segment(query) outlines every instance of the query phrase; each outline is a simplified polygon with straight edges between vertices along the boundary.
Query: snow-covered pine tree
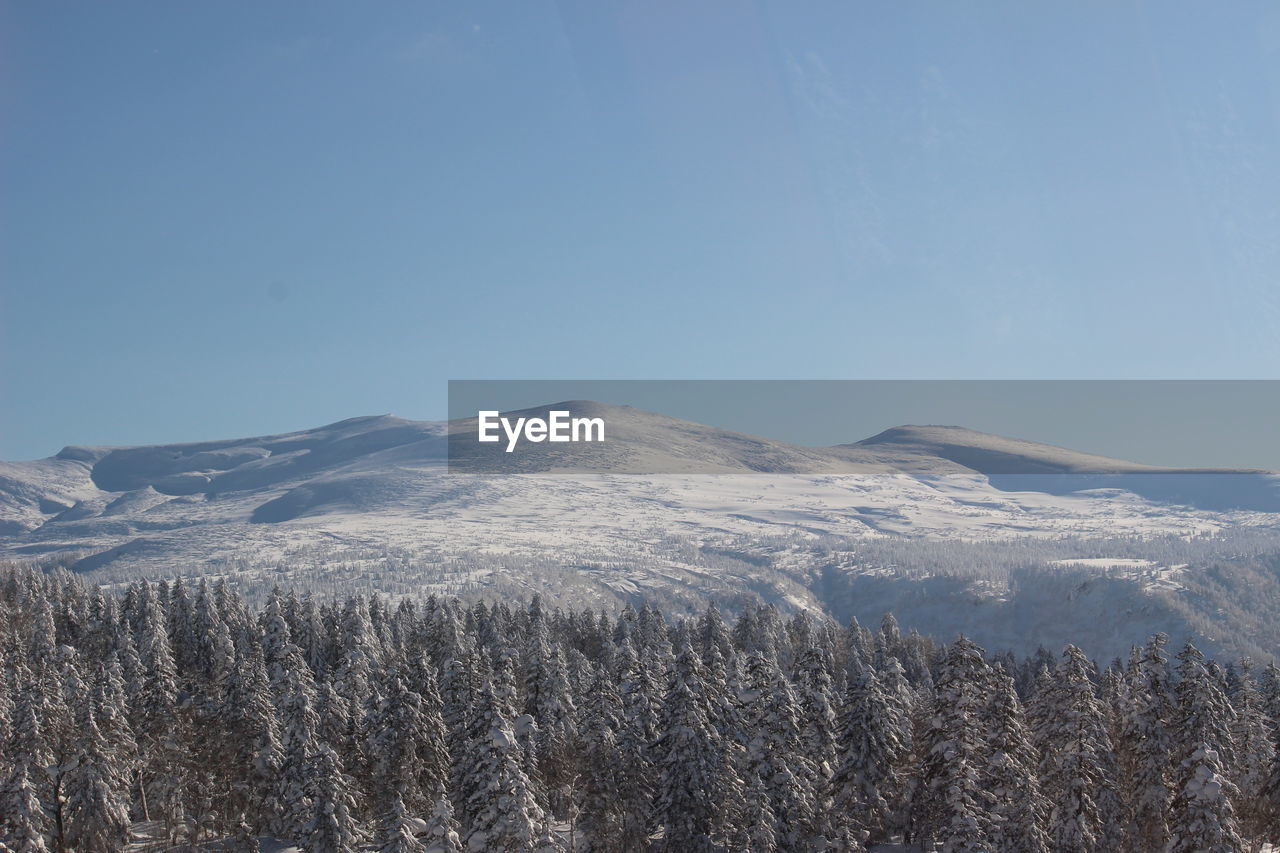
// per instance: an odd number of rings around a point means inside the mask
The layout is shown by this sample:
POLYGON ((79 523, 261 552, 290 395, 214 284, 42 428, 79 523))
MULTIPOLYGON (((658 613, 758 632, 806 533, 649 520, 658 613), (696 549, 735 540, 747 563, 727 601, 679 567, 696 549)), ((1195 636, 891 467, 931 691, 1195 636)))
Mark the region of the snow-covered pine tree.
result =
POLYGON ((286 692, 285 686, 291 673, 307 675, 290 687, 302 687, 311 708, 315 707, 315 689, 313 672, 300 646, 293 641, 293 631, 285 614, 284 601, 277 590, 272 594, 259 618, 260 643, 269 682, 278 701, 286 692))
MULTIPOLYGON (((1126 791, 1125 786, 1126 770, 1132 757, 1125 752, 1127 744, 1124 734, 1126 719, 1131 701, 1129 684, 1125 677, 1125 671, 1118 658, 1101 673, 1099 698, 1107 718, 1108 733, 1116 753, 1117 782, 1122 799, 1122 805, 1127 811, 1129 802, 1125 798, 1126 791)), ((1136 668, 1138 650, 1136 646, 1131 648, 1131 658, 1136 668)), ((1005 668, 1011 672, 1016 671, 1016 661, 1005 668)))
POLYGON ((446 660, 440 679, 441 701, 441 713, 448 743, 452 746, 450 758, 449 795, 461 824, 466 827, 470 822, 468 781, 471 777, 465 748, 460 748, 467 743, 468 731, 478 686, 474 683, 471 662, 472 652, 465 648, 456 648, 453 656, 446 660))
POLYGON ((1259 678, 1259 688, 1262 699, 1262 706, 1272 724, 1273 730, 1280 731, 1280 666, 1273 660, 1265 668, 1259 678))
POLYGON ((363 765, 363 744, 354 739, 355 732, 363 726, 352 718, 353 703, 339 694, 331 681, 319 681, 316 686, 316 712, 318 720, 316 730, 317 739, 328 744, 337 751, 353 759, 350 763, 344 762, 344 769, 359 791, 365 790, 361 783, 367 780, 363 765))
POLYGON ((725 663, 735 655, 735 640, 742 644, 751 643, 755 633, 755 613, 749 608, 745 609, 732 634, 727 626, 719 609, 714 601, 709 603, 698 622, 698 650, 702 656, 704 667, 710 666, 715 659, 725 663))
POLYGON ((189 753, 185 746, 182 721, 177 708, 177 671, 168 633, 168 622, 158 594, 145 599, 142 611, 137 644, 142 667, 140 688, 133 709, 140 719, 142 736, 139 740, 146 808, 150 818, 163 820, 172 838, 185 823, 186 765, 189 753))
POLYGON ((837 701, 826 655, 814 644, 800 651, 796 666, 795 687, 799 717, 801 743, 804 753, 813 764, 819 778, 825 783, 834 775, 836 760, 836 733, 838 724, 837 701))
POLYGON ((713 657, 728 662, 739 650, 746 654, 760 650, 763 636, 759 622, 759 614, 756 607, 749 603, 743 606, 731 630, 726 631, 718 607, 711 601, 697 627, 698 642, 704 665, 708 670, 714 665, 713 657))
POLYGON ((790 849, 781 844, 778 835, 778 820, 772 809, 772 798, 765 780, 755 775, 748 784, 745 792, 742 822, 743 849, 758 853, 773 853, 780 850, 790 849))
POLYGON ((930 665, 936 654, 932 639, 921 635, 917 630, 911 629, 903 641, 901 662, 907 679, 917 691, 932 689, 932 675, 930 665))
POLYGON ((835 827, 831 780, 837 765, 836 735, 838 723, 837 705, 827 655, 817 645, 808 645, 800 650, 796 658, 795 692, 799 719, 801 750, 813 766, 814 811, 813 832, 818 836, 829 837, 835 827))
POLYGON ((1256 806, 1257 827, 1258 837, 1274 845, 1280 845, 1280 740, 1278 742, 1269 777, 1262 787, 1256 806))
POLYGON ((1121 807, 1116 791, 1114 760, 1104 713, 1090 677, 1093 667, 1077 647, 1068 644, 1049 684, 1035 734, 1042 754, 1040 776, 1043 792, 1050 805, 1048 832, 1055 850, 1067 853, 1108 853, 1121 847, 1121 807))
POLYGON ((34 674, 21 660, 11 661, 16 684, 20 684, 13 714, 13 728, 5 745, 11 778, 6 788, 6 797, 20 797, 21 804, 16 800, 3 811, 5 815, 22 815, 27 834, 51 832, 51 816, 45 814, 45 805, 53 806, 54 796, 49 769, 54 765, 54 752, 43 725, 47 710, 46 692, 33 682, 34 674), (33 802, 39 809, 28 808, 28 804, 33 802))
POLYGON ((1237 791, 1226 777, 1216 751, 1210 748, 1202 747, 1195 750, 1184 759, 1179 769, 1179 787, 1171 805, 1170 824, 1170 838, 1165 849, 1166 853, 1238 853, 1245 849, 1231 802, 1237 791))
POLYGON ((727 631, 713 602, 698 625, 698 638, 703 666, 703 682, 707 692, 709 721, 718 733, 729 763, 735 761, 746 739, 740 716, 736 686, 741 662, 735 643, 741 648, 753 647, 761 642, 762 631, 755 610, 749 607, 745 608, 732 633, 727 631))
POLYGON ((311 803, 311 816, 305 827, 303 836, 307 853, 356 853, 360 849, 361 833, 352 812, 354 805, 351 781, 343 771, 340 758, 328 744, 320 744, 310 759, 308 769, 307 790, 311 803))
POLYGON ((447 777, 447 765, 436 764, 443 757, 436 753, 427 757, 434 767, 423 768, 423 757, 418 754, 419 745, 431 744, 441 733, 426 733, 427 721, 421 696, 409 689, 398 671, 393 670, 387 676, 376 707, 369 722, 369 731, 365 747, 372 784, 369 792, 377 802, 380 814, 389 814, 397 803, 410 814, 423 814, 445 790, 444 782, 447 777))
POLYGON ((886 612, 882 618, 880 630, 874 640, 874 666, 877 671, 883 670, 889 658, 901 659, 903 652, 903 640, 900 628, 896 618, 891 612, 886 612))
POLYGON ((378 706, 380 683, 375 673, 381 669, 380 642, 373 627, 369 604, 365 599, 352 596, 344 604, 339 622, 339 636, 336 641, 338 661, 330 683, 339 700, 335 702, 331 696, 323 698, 321 704, 321 732, 324 739, 332 745, 341 747, 341 752, 346 756, 345 769, 361 791, 377 787, 371 771, 363 757, 363 748, 367 741, 367 717, 378 706), (340 732, 333 729, 342 725, 340 732))
POLYGON ((15 695, 16 686, 13 682, 11 668, 9 664, 9 655, 4 645, 4 637, 0 635, 0 741, 11 730, 15 700, 15 695))
POLYGON ((850 664, 857 669, 850 674, 846 695, 839 722, 837 741, 837 763, 831 786, 836 822, 846 824, 857 834, 865 834, 874 844, 886 840, 895 828, 894 796, 901 788, 900 773, 906 757, 903 727, 905 722, 897 713, 873 671, 855 660, 850 664))
POLYGON ((1190 853, 1196 851, 1223 853, 1242 849, 1238 822, 1232 802, 1240 793, 1228 778, 1227 769, 1236 756, 1232 730, 1235 714, 1217 676, 1208 669, 1202 654, 1189 640, 1179 655, 1177 698, 1176 753, 1180 760, 1174 774, 1176 795, 1170 807, 1170 838, 1166 848, 1169 853, 1190 853))
POLYGON ((458 824, 454 817, 448 797, 441 797, 436 802, 426 822, 426 830, 420 839, 425 847, 424 853, 462 853, 463 848, 458 829, 458 824))
POLYGON ((545 788, 548 803, 556 817, 564 817, 572 800, 577 762, 577 733, 575 723, 576 710, 562 650, 557 646, 550 649, 547 659, 532 665, 526 700, 526 712, 537 725, 533 740, 537 778, 545 788))
MULTIPOLYGON (((501 646, 495 651, 490 652, 492 659, 492 671, 490 679, 499 709, 506 718, 514 721, 521 713, 522 702, 517 682, 517 671, 519 664, 519 654, 513 647, 501 646)), ((498 642, 496 638, 491 642, 498 642)))
MULTIPOLYGON (((17 760, 0 794, 0 838, 16 853, 49 853, 49 818, 41 801, 41 797, 31 777, 32 768, 27 760, 17 760)), ((37 768, 36 772, 44 773, 42 768, 37 768)))
MULTIPOLYGON (((120 776, 126 783, 136 775, 139 760, 137 740, 129 720, 130 712, 125 691, 123 671, 115 651, 105 652, 105 662, 99 663, 93 683, 91 700, 102 735, 112 754, 120 776)), ((216 719, 212 724, 217 725, 216 719)))
POLYGON ((546 821, 546 814, 536 800, 533 785, 521 766, 519 750, 510 722, 502 716, 491 683, 486 679, 477 693, 468 732, 464 763, 467 771, 464 789, 469 799, 466 844, 467 850, 500 853, 524 853, 535 848, 541 830, 546 821))
POLYGON ((761 652, 754 652, 747 658, 744 688, 739 696, 743 726, 750 738, 745 749, 743 774, 748 783, 756 777, 761 780, 770 799, 770 810, 777 822, 775 836, 783 849, 802 849, 812 845, 817 799, 814 783, 818 774, 802 747, 796 700, 790 685, 773 660, 761 652))
MULTIPOLYGON (((928 710, 933 700, 932 680, 926 668, 924 677, 915 688, 911 685, 899 660, 891 657, 887 660, 885 670, 875 673, 877 685, 887 698, 901 743, 900 766, 886 789, 892 805, 891 829, 895 833, 908 827, 913 780, 905 765, 914 752, 916 732, 921 726, 921 718, 928 710)), ((908 655, 910 651, 911 634, 907 639, 908 655)))
POLYGON ((916 744, 919 755, 919 782, 912 805, 915 836, 924 843, 938 842, 943 853, 990 853, 994 849, 991 841, 993 824, 997 818, 989 793, 981 789, 982 772, 988 762, 988 746, 982 721, 990 691, 990 673, 981 648, 966 638, 960 637, 946 649, 935 680, 936 695, 931 714, 916 744))
POLYGON ((854 672, 855 663, 862 668, 872 666, 875 658, 874 649, 874 636, 868 629, 864 628, 854 615, 844 630, 844 636, 846 648, 846 665, 849 673, 854 672))
POLYGON ((569 754, 574 737, 573 724, 574 708, 562 653, 558 645, 552 643, 548 619, 541 608, 541 597, 535 595, 527 612, 528 632, 523 661, 524 681, 524 712, 529 721, 510 720, 519 736, 526 755, 525 768, 530 777, 540 782, 550 796, 550 804, 556 814, 566 814, 572 782, 573 757, 569 754))
POLYGON ((314 771, 312 760, 319 744, 316 734, 319 718, 311 703, 312 689, 308 689, 310 670, 283 672, 281 682, 278 686, 277 704, 280 716, 281 762, 277 779, 275 804, 279 814, 279 822, 274 830, 288 838, 300 838, 304 836, 313 817, 313 789, 311 782, 314 771))
POLYGON ((220 730, 214 740, 219 747, 226 786, 228 812, 253 826, 271 830, 279 825, 279 811, 276 795, 277 779, 283 762, 279 725, 261 650, 256 637, 242 636, 234 661, 221 686, 224 699, 220 712, 220 730))
POLYGON ((426 846, 414 835, 412 822, 409 818, 403 801, 398 792, 391 794, 390 807, 381 820, 377 835, 377 853, 426 853, 426 846))
POLYGON ((624 809, 627 803, 623 796, 620 776, 624 770, 622 753, 618 746, 617 733, 622 729, 621 700, 613 686, 612 679, 602 669, 588 691, 579 712, 582 747, 578 772, 579 783, 576 792, 577 817, 576 824, 586 836, 586 851, 630 850, 643 850, 647 845, 647 835, 627 837, 624 809))
POLYGON ((616 774, 617 791, 622 817, 619 837, 625 844, 627 839, 643 839, 641 845, 647 845, 651 827, 651 810, 655 787, 655 777, 652 754, 658 728, 657 696, 652 693, 650 680, 641 671, 641 664, 628 637, 624 637, 614 655, 620 707, 616 745, 619 755, 619 764, 616 774))
MULTIPOLYGON (((166 621, 165 625, 170 644, 175 670, 183 674, 194 674, 201 668, 202 662, 197 659, 198 648, 195 640, 194 625, 192 618, 192 603, 182 577, 176 577, 168 587, 168 594, 162 600, 166 621)), ((193 685, 183 684, 184 689, 193 685)))
POLYGON ((381 792, 385 809, 387 792, 392 786, 398 791, 411 814, 420 815, 429 813, 439 799, 446 796, 451 768, 444 724, 441 713, 441 700, 436 688, 433 668, 419 675, 416 681, 427 695, 411 690, 396 668, 390 673, 377 711, 371 720, 368 753, 371 761, 375 793, 381 792))
POLYGON ((1235 748, 1232 730, 1236 715, 1218 680, 1207 668, 1205 658, 1192 642, 1188 641, 1178 655, 1178 682, 1175 690, 1177 701, 1177 720, 1175 746, 1175 758, 1180 764, 1193 753, 1202 749, 1213 750, 1221 767, 1230 767, 1235 758, 1235 748))
POLYGON ((126 791, 127 776, 117 762, 97 725, 92 701, 87 697, 82 701, 79 715, 80 726, 76 741, 76 756, 73 765, 66 775, 61 791, 66 803, 64 811, 65 835, 72 849, 91 851, 112 851, 121 849, 127 839, 130 824, 126 791))
POLYGON ((1127 703, 1120 724, 1121 740, 1114 745, 1120 760, 1121 792, 1129 814, 1129 843, 1136 849, 1163 850, 1168 840, 1167 822, 1172 783, 1171 775, 1175 765, 1173 735, 1176 706, 1168 660, 1164 652, 1167 636, 1159 632, 1150 638, 1138 657, 1132 661, 1126 680, 1127 703))
POLYGON ((1054 691, 1052 670, 1048 668, 1041 668, 1032 679, 1033 686, 1029 695, 1024 704, 1027 724, 1032 736, 1032 740, 1043 760, 1045 756, 1047 745, 1042 737, 1048 730, 1054 716, 1054 709, 1052 705, 1054 691))
POLYGON ((1048 853, 1051 844, 1045 829, 1048 816, 1048 805, 1040 791, 1037 773, 1039 754, 1032 744, 1013 679, 1006 670, 998 668, 993 674, 993 690, 987 718, 988 729, 989 759, 983 773, 983 786, 992 795, 996 820, 993 827, 994 849, 999 853, 1048 853))
POLYGON ((703 677, 701 659, 685 639, 675 660, 663 705, 658 739, 653 747, 659 774, 656 801, 655 816, 663 831, 662 846, 669 853, 698 853, 715 850, 722 841, 722 831, 734 823, 736 816, 733 806, 740 801, 741 784, 730 762, 720 734, 712 723, 710 710, 713 700, 703 677))
POLYGON ((1236 760, 1230 776, 1239 793, 1236 799, 1236 811, 1245 835, 1256 837, 1262 833, 1266 820, 1262 795, 1276 754, 1270 722, 1263 707, 1263 697, 1253 676, 1251 660, 1244 658, 1237 672, 1236 689, 1230 698, 1236 713, 1232 734, 1236 749, 1236 760))

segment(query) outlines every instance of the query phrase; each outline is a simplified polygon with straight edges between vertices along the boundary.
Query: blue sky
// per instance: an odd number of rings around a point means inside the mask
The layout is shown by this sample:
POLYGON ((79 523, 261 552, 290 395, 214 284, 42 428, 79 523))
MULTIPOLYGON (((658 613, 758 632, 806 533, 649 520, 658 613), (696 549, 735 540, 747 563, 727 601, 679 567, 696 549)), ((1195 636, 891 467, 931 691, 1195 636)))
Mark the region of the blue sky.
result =
POLYGON ((381 411, 422 418, 443 416, 447 378, 1276 378, 1280 358, 1280 7, 1264 3, 709 3, 532 0, 520 3, 3 3, 0 28, 0 459, 44 456, 69 443, 154 443, 275 432, 381 411))

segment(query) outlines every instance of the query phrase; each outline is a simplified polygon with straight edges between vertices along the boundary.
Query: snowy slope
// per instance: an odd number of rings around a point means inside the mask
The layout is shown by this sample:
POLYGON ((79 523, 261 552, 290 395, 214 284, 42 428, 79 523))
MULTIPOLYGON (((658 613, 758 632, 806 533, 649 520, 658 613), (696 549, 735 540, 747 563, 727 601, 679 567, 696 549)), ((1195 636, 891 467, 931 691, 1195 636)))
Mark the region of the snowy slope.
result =
MULTIPOLYGON (((1280 631, 1265 611, 1280 602, 1272 556, 1280 552, 1279 480, 1273 474, 1167 471, 952 427, 901 427, 855 444, 815 449, 722 430, 636 410, 579 401, 549 406, 607 418, 609 439, 584 456, 556 455, 565 445, 530 445, 517 475, 496 475, 511 459, 473 454, 466 474, 447 470, 450 425, 380 416, 354 419, 291 434, 195 444, 126 448, 68 448, 49 460, 0 464, 0 552, 12 557, 58 556, 110 583, 141 573, 232 576, 250 595, 286 577, 327 592, 359 586, 407 595, 433 589, 473 595, 523 594, 536 587, 575 602, 611 606, 636 595, 694 607, 707 599, 760 594, 782 606, 874 621, 887 608, 931 634, 967 631, 993 647, 1053 644, 1086 630, 1096 636, 1096 653, 1113 655, 1151 629, 1195 632, 1208 642, 1269 656, 1280 646, 1280 631)), ((454 423, 453 435, 470 434, 473 425, 454 423)))

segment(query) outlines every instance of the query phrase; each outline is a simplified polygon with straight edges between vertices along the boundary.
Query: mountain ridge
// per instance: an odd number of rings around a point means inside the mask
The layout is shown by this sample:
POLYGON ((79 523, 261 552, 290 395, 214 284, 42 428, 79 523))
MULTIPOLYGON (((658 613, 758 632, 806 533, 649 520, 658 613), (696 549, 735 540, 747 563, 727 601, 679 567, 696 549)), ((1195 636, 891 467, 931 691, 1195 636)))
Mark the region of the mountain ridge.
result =
POLYGON ((108 585, 136 577, 226 577, 252 596, 285 577, 332 591, 373 588, 396 594, 516 595, 538 589, 575 604, 601 607, 638 599, 659 599, 681 607, 753 594, 781 607, 868 620, 894 609, 905 624, 967 632, 993 645, 1053 643, 1086 625, 1109 624, 1097 639, 1099 653, 1118 654, 1137 633, 1175 624, 1256 655, 1280 650, 1280 630, 1269 615, 1280 594, 1280 477, 1269 473, 1156 468, 951 426, 902 425, 848 445, 815 448, 725 430, 633 408, 571 400, 521 411, 531 415, 555 408, 606 415, 609 431, 583 471, 565 467, 557 457, 532 453, 519 469, 450 471, 450 440, 474 427, 466 421, 413 421, 389 415, 353 417, 309 430, 238 439, 131 447, 71 446, 44 460, 0 463, 0 557, 55 559, 108 585), (1047 602, 1061 602, 1052 623, 1041 617, 1047 602))
MULTIPOLYGON (((609 432, 603 446, 526 445, 514 454, 504 453, 501 445, 480 445, 473 440, 475 418, 419 422, 387 414, 352 417, 311 429, 233 439, 132 446, 70 445, 42 461, 0 462, 0 535, 40 527, 94 496, 95 492, 119 495, 147 488, 167 497, 212 496, 296 486, 310 478, 329 478, 360 467, 451 463, 455 471, 477 473, 868 474, 926 476, 984 476, 997 489, 1044 491, 1056 494, 1129 485, 1138 493, 1172 500, 1166 482, 1136 475, 1229 476, 1237 489, 1251 477, 1245 508, 1271 507, 1270 472, 1251 469, 1175 468, 1146 465, 950 425, 899 425, 855 442, 824 447, 802 445, 701 424, 635 408, 586 400, 570 400, 503 413, 509 417, 545 416, 551 409, 606 419, 609 432)), ((260 517, 284 520, 278 512, 267 512, 260 517)), ((1214 509, 1226 506, 1217 494, 1214 509)))

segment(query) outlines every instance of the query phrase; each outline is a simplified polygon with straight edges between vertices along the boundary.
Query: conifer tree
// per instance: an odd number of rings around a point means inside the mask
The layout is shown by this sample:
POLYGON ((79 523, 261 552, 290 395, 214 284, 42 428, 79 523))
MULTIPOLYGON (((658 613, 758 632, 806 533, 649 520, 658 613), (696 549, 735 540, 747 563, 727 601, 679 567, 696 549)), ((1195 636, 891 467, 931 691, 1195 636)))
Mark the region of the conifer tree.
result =
POLYGON ((1227 770, 1235 756, 1232 728, 1235 715, 1216 675, 1209 671, 1202 653, 1189 641, 1179 654, 1177 694, 1177 751, 1180 761, 1175 773, 1177 795, 1171 803, 1169 853, 1186 853, 1203 850, 1215 853, 1241 849, 1238 823, 1232 801, 1240 793, 1227 777, 1227 770))
POLYGON ((1236 810, 1243 830, 1248 836, 1256 837, 1262 834, 1266 819, 1262 794, 1275 758, 1275 746, 1269 720, 1263 708, 1263 697, 1252 674, 1251 662, 1245 658, 1241 663, 1235 693, 1230 697, 1236 714, 1231 732, 1236 749, 1236 763, 1229 775, 1237 789, 1236 810))
POLYGON ((545 660, 530 662, 530 674, 527 683, 526 712, 536 724, 533 745, 537 778, 545 786, 552 809, 558 815, 565 815, 574 782, 574 767, 573 752, 577 734, 574 722, 576 711, 561 649, 557 647, 549 650, 545 660))
POLYGON ((619 702, 619 728, 615 739, 619 757, 615 780, 623 817, 618 836, 622 844, 638 843, 643 847, 647 842, 651 826, 651 809, 655 788, 655 778, 652 755, 658 729, 657 698, 652 692, 650 680, 641 672, 642 665, 636 655, 629 639, 624 639, 614 657, 617 674, 619 702))
POLYGON ((360 832, 352 813, 354 803, 350 780, 342 770, 341 762, 335 751, 328 744, 320 744, 309 761, 307 789, 311 802, 311 817, 305 828, 306 850, 310 853, 356 853, 360 843, 360 832))
POLYGON ((874 649, 874 636, 871 631, 862 626, 856 616, 852 616, 848 624, 843 631, 846 650, 846 663, 850 673, 854 672, 855 663, 863 668, 873 666, 875 658, 874 649))
POLYGON ((30 774, 32 769, 27 759, 14 762, 13 770, 0 795, 0 837, 16 853, 48 853, 49 819, 30 774))
POLYGON ((279 701, 292 690, 300 689, 305 693, 309 706, 315 707, 315 693, 314 676, 301 648, 293 641, 294 632, 285 616, 284 603, 277 590, 271 597, 260 618, 261 645, 265 668, 273 692, 279 701), (289 679, 295 675, 299 678, 290 684, 289 679))
POLYGON ((980 648, 970 640, 961 637, 949 646, 940 665, 935 684, 936 694, 931 715, 918 741, 920 780, 912 806, 917 838, 925 842, 939 842, 943 853, 990 853, 993 849, 990 839, 996 816, 989 794, 980 787, 988 749, 981 720, 986 706, 990 674, 980 648))
POLYGON ((1228 767, 1236 759, 1232 729, 1235 722, 1235 713, 1218 680, 1207 668, 1204 656, 1189 640, 1178 655, 1179 661, 1178 669, 1179 679, 1176 689, 1178 719, 1175 757, 1180 763, 1193 753, 1202 749, 1214 752, 1222 767, 1228 767))
POLYGON ((1124 792, 1131 816, 1130 843, 1137 849, 1163 850, 1168 840, 1167 818, 1172 786, 1171 774, 1175 764, 1173 736, 1176 708, 1168 662, 1163 650, 1168 637, 1157 633, 1148 641, 1140 656, 1133 663, 1127 679, 1127 703, 1121 725, 1121 739, 1116 745, 1120 758, 1124 792))
POLYGON ((1050 713, 1038 721, 1040 728, 1036 735, 1043 756, 1040 775, 1044 794, 1050 805, 1048 832, 1054 849, 1072 853, 1102 853, 1119 848, 1122 829, 1119 799, 1116 792, 1114 762, 1105 716, 1090 678, 1091 666, 1077 646, 1068 645, 1048 687, 1045 706, 1050 713))
POLYGON ((988 713, 988 730, 989 758, 985 768, 983 786, 994 800, 993 848, 998 853, 1048 853, 1051 844, 1045 830, 1049 807, 1041 794, 1037 774, 1039 756, 1031 741, 1012 677, 1004 669, 993 672, 993 692, 988 713))
POLYGON ((836 821, 833 803, 831 782, 837 766, 836 735, 838 721, 837 704, 826 656, 818 646, 808 645, 797 655, 795 688, 800 730, 800 749, 813 766, 814 819, 812 828, 815 835, 829 837, 836 821))
POLYGON ((813 785, 818 773, 802 748, 796 700, 789 684, 771 658, 757 651, 748 657, 746 667, 746 682, 740 698, 744 729, 751 734, 745 750, 744 774, 748 783, 757 778, 761 780, 770 799, 770 809, 777 823, 775 834, 778 842, 784 849, 801 849, 809 845, 813 834, 817 796, 813 785))
MULTIPOLYGON (((448 741, 450 745, 466 745, 475 696, 478 691, 478 685, 474 685, 469 650, 457 649, 457 656, 451 657, 446 661, 441 677, 441 713, 448 741)), ((470 822, 468 781, 471 777, 466 750, 454 746, 450 753, 451 765, 449 789, 451 800, 462 824, 466 826, 470 822)))
POLYGON ((398 801, 412 814, 425 814, 445 792, 449 769, 444 743, 443 724, 436 709, 427 708, 421 696, 408 688, 398 672, 392 671, 371 721, 367 749, 375 790, 383 813, 389 812, 394 801, 398 801))
POLYGON ((648 838, 628 837, 625 810, 627 803, 622 788, 623 757, 618 744, 617 733, 622 729, 621 700, 606 673, 599 671, 588 693, 580 712, 583 744, 580 770, 580 785, 577 792, 578 825, 587 836, 587 850, 641 850, 648 838))
POLYGON ((876 670, 883 670, 886 666, 889 658, 901 659, 903 655, 903 640, 900 628, 896 618, 891 612, 886 612, 882 618, 880 631, 876 636, 874 644, 874 666, 876 670))
POLYGON ((1236 853, 1244 849, 1231 801, 1237 792, 1225 775, 1216 752, 1210 748, 1202 747, 1195 750, 1183 760, 1179 773, 1180 785, 1171 806, 1170 839, 1166 848, 1167 853, 1236 853))
POLYGON ((1256 821, 1258 837, 1274 845, 1280 845, 1280 741, 1278 741, 1274 759, 1269 777, 1262 787, 1256 806, 1256 821))
POLYGON ((713 606, 698 627, 702 636, 703 683, 706 691, 708 719, 717 732, 729 763, 735 762, 747 739, 739 713, 738 692, 735 688, 740 682, 742 658, 734 647, 735 642, 743 649, 757 647, 761 641, 760 626, 754 610, 746 608, 734 629, 732 638, 725 631, 724 623, 718 619, 718 611, 713 606))
POLYGON ((1261 695, 1263 709, 1272 724, 1273 730, 1280 729, 1280 666, 1273 660, 1265 668, 1259 679, 1259 688, 1261 695))
POLYGON ((826 782, 834 774, 836 762, 836 731, 838 720, 833 683, 825 657, 817 646, 809 646, 800 653, 797 663, 796 682, 797 705, 800 717, 800 736, 804 753, 814 765, 819 778, 826 782))
POLYGON ((320 719, 311 704, 312 691, 305 686, 309 681, 301 672, 289 671, 282 674, 278 704, 280 717, 281 759, 277 785, 276 805, 279 811, 278 831, 290 838, 299 838, 310 832, 308 828, 314 816, 313 806, 314 786, 310 783, 314 776, 313 760, 319 745, 315 734, 320 719))
POLYGON ((854 661, 857 670, 851 674, 839 724, 838 761, 832 782, 833 799, 837 815, 848 821, 855 834, 863 833, 875 843, 885 840, 895 827, 893 799, 901 784, 898 775, 906 754, 901 720, 872 670, 854 661))
POLYGON ((735 655, 735 639, 739 649, 751 643, 755 633, 754 611, 749 608, 745 609, 731 634, 715 601, 709 603, 698 623, 698 650, 702 656, 704 667, 711 666, 713 660, 727 661, 735 655))
POLYGON ((426 849, 424 853, 461 853, 462 849, 457 826, 448 798, 442 797, 437 800, 427 823, 427 828, 422 840, 426 849))
POLYGON ((278 827, 279 811, 276 796, 277 779, 283 761, 279 725, 260 647, 255 639, 245 639, 222 684, 221 737, 216 738, 226 779, 229 811, 239 819, 265 829, 278 827))
POLYGON ((403 801, 398 793, 392 793, 389 809, 382 819, 378 835, 378 853, 426 853, 426 846, 416 838, 403 801))
POLYGON ((656 817, 663 830, 663 848, 670 853, 694 853, 714 850, 722 838, 721 831, 734 820, 732 811, 741 788, 736 774, 727 760, 720 734, 711 722, 711 696, 703 677, 701 659, 686 641, 676 658, 663 705, 659 737, 653 748, 660 773, 656 799, 656 817))
POLYGON ((91 700, 82 703, 75 764, 68 772, 61 792, 66 799, 65 818, 65 834, 74 849, 110 851, 120 849, 127 839, 130 823, 123 775, 97 725, 91 700))
POLYGON ((770 853, 788 848, 781 846, 778 836, 778 819, 772 808, 773 799, 764 780, 758 776, 753 776, 745 792, 742 832, 745 837, 743 849, 758 853, 770 853))
POLYGON ((502 853, 523 853, 534 848, 546 818, 545 813, 536 800, 532 784, 522 768, 517 744, 510 722, 502 716, 491 683, 486 679, 478 692, 468 731, 465 765, 468 769, 465 791, 468 797, 468 821, 466 844, 469 850, 502 853))
POLYGON ((142 667, 140 688, 135 700, 135 710, 141 721, 143 736, 138 743, 143 762, 145 811, 151 818, 163 820, 172 837, 184 822, 187 753, 181 719, 177 709, 177 670, 170 643, 166 618, 158 594, 144 601, 139 631, 138 649, 142 667))

